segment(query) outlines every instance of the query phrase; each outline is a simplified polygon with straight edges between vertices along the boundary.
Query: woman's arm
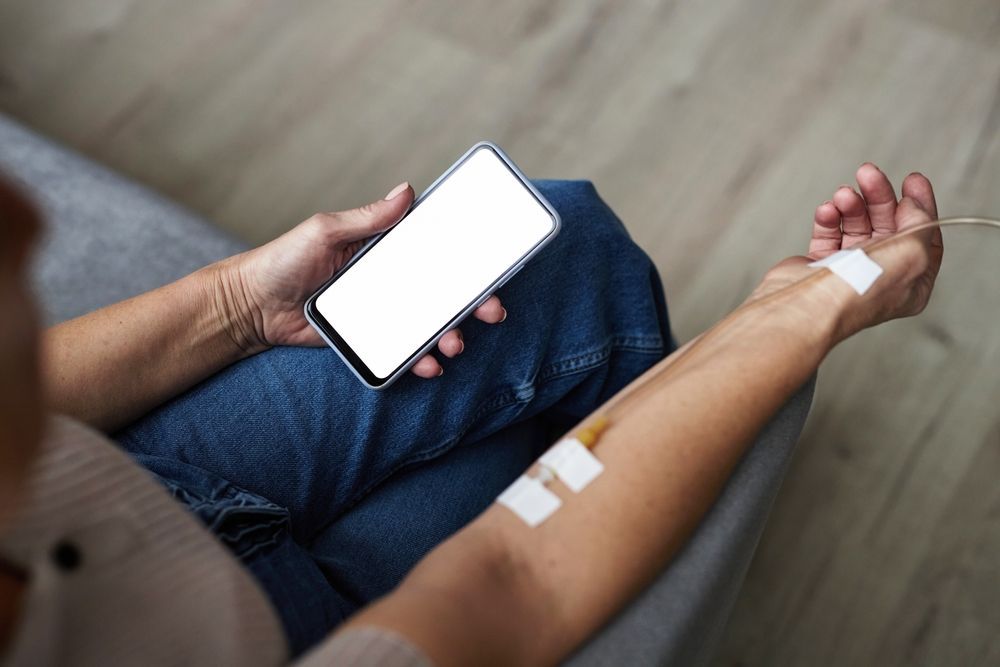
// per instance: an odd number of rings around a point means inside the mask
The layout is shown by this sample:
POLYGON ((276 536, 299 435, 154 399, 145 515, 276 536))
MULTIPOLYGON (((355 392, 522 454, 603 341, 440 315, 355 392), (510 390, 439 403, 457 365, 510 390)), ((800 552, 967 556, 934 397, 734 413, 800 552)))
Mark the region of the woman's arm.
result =
POLYGON ((748 306, 727 317, 712 336, 664 361, 673 365, 668 379, 658 383, 656 367, 637 381, 646 383, 628 403, 629 408, 613 419, 593 451, 605 466, 604 473, 577 495, 556 482, 548 487, 561 497, 564 505, 540 526, 531 529, 504 506, 493 505, 478 520, 429 555, 391 596, 363 612, 351 624, 374 624, 390 628, 411 639, 438 665, 487 664, 552 664, 571 651, 655 576, 696 526, 758 430, 815 370, 832 343, 834 322, 820 309, 812 322, 807 304, 772 303, 748 306))
MULTIPOLYGON (((56 326, 45 332, 43 348, 43 372, 50 409, 76 417, 106 432, 116 430, 230 364, 274 345, 323 345, 322 340, 304 319, 303 302, 348 260, 367 238, 392 226, 405 214, 413 200, 413 190, 405 183, 392 190, 386 198, 352 211, 316 214, 286 234, 262 247, 209 266, 169 285, 56 326)), ((473 313, 478 319, 492 324, 503 320, 506 314, 498 298, 492 297, 473 313)), ((448 332, 437 345, 441 353, 452 358, 465 348, 458 330, 448 332)), ((427 378, 438 377, 443 369, 429 354, 412 367, 415 374, 427 378)))
POLYGON ((244 335, 230 315, 220 266, 212 265, 171 284, 50 328, 43 337, 44 372, 49 403, 56 411, 73 416, 106 431, 117 429, 215 372, 261 349, 258 343, 244 335))
MULTIPOLYGON (((754 436, 813 372, 836 341, 881 321, 918 312, 924 306, 941 258, 931 232, 911 236, 869 252, 886 271, 863 298, 829 271, 805 268, 804 261, 784 262, 750 301, 688 347, 642 377, 626 399, 615 399, 596 414, 610 414, 609 425, 593 451, 606 467, 604 473, 577 495, 557 481, 549 485, 563 500, 563 506, 537 528, 530 528, 508 509, 495 504, 472 524, 430 554, 394 593, 360 613, 348 626, 374 625, 388 628, 412 640, 437 664, 548 664, 558 661, 589 636, 660 571, 696 527, 754 436)), ((928 219, 919 207, 905 199, 899 208, 911 226, 928 219)))

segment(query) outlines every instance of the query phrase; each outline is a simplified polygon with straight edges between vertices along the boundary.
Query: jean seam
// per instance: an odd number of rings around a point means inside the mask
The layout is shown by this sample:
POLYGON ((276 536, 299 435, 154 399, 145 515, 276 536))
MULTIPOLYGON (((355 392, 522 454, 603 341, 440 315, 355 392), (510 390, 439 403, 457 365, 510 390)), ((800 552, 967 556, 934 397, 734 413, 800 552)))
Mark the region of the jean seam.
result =
POLYGON ((588 370, 606 361, 614 352, 628 352, 658 356, 662 356, 664 349, 662 338, 658 337, 631 337, 613 336, 600 348, 555 362, 540 370, 536 377, 536 381, 546 382, 588 370))

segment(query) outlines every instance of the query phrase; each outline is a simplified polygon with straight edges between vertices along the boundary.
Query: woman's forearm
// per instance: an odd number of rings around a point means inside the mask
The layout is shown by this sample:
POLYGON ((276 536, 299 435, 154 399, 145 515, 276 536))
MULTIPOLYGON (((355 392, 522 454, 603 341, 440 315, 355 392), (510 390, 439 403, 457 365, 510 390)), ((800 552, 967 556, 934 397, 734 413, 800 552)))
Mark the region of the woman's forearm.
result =
POLYGON ((752 439, 790 396, 814 372, 837 337, 834 309, 816 296, 799 292, 755 302, 738 310, 693 345, 646 374, 628 398, 613 408, 610 425, 593 451, 606 467, 604 473, 578 495, 555 481, 549 487, 563 499, 563 506, 537 528, 530 528, 506 508, 496 505, 425 559, 397 591, 356 618, 352 623, 384 625, 411 638, 439 664, 533 664, 554 662, 572 650, 656 575, 698 524, 752 439))
POLYGON ((107 432, 120 428, 217 371, 255 351, 247 338, 233 325, 231 295, 226 293, 226 282, 220 279, 218 265, 213 265, 163 287, 50 328, 45 334, 43 348, 43 370, 49 404, 52 410, 73 416, 107 432))

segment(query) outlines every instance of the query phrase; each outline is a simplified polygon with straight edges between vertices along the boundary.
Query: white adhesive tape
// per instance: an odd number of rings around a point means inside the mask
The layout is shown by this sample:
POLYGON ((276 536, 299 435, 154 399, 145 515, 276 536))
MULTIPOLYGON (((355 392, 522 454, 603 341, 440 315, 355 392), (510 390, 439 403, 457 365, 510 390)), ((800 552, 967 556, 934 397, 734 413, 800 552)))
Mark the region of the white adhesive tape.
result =
POLYGON ((569 488, 577 494, 588 485, 604 471, 604 466, 591 452, 588 448, 575 438, 567 438, 558 442, 540 457, 539 461, 541 465, 553 471, 558 478, 569 488))
POLYGON ((863 295, 883 272, 883 269, 860 248, 842 250, 823 259, 810 263, 809 267, 826 267, 850 285, 859 295, 863 295))
POLYGON ((522 475, 497 498, 497 502, 511 509, 514 513, 531 527, 535 527, 544 521, 561 506, 562 502, 558 496, 547 489, 540 480, 522 475))

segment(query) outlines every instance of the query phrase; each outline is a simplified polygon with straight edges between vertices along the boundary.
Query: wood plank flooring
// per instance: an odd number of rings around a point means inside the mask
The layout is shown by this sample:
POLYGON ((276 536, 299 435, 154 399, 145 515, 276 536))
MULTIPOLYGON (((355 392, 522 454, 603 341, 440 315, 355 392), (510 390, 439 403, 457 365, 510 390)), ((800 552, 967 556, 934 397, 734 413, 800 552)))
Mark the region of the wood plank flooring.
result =
MULTIPOLYGON (((215 0, 0 0, 0 110, 168 194, 250 241, 265 242, 312 212, 349 207, 374 199, 405 178, 423 188, 475 139, 497 140, 534 177, 591 178, 661 268, 679 338, 690 338, 738 304, 770 263, 805 246, 813 210, 865 160, 874 160, 896 179, 919 169, 936 182, 942 213, 1000 213, 1000 5, 996 0, 646 1, 466 2, 215 0)), ((823 368, 814 411, 716 661, 719 665, 1000 664, 1000 234, 965 229, 946 232, 947 254, 937 293, 924 316, 866 332, 836 350, 823 368)))

